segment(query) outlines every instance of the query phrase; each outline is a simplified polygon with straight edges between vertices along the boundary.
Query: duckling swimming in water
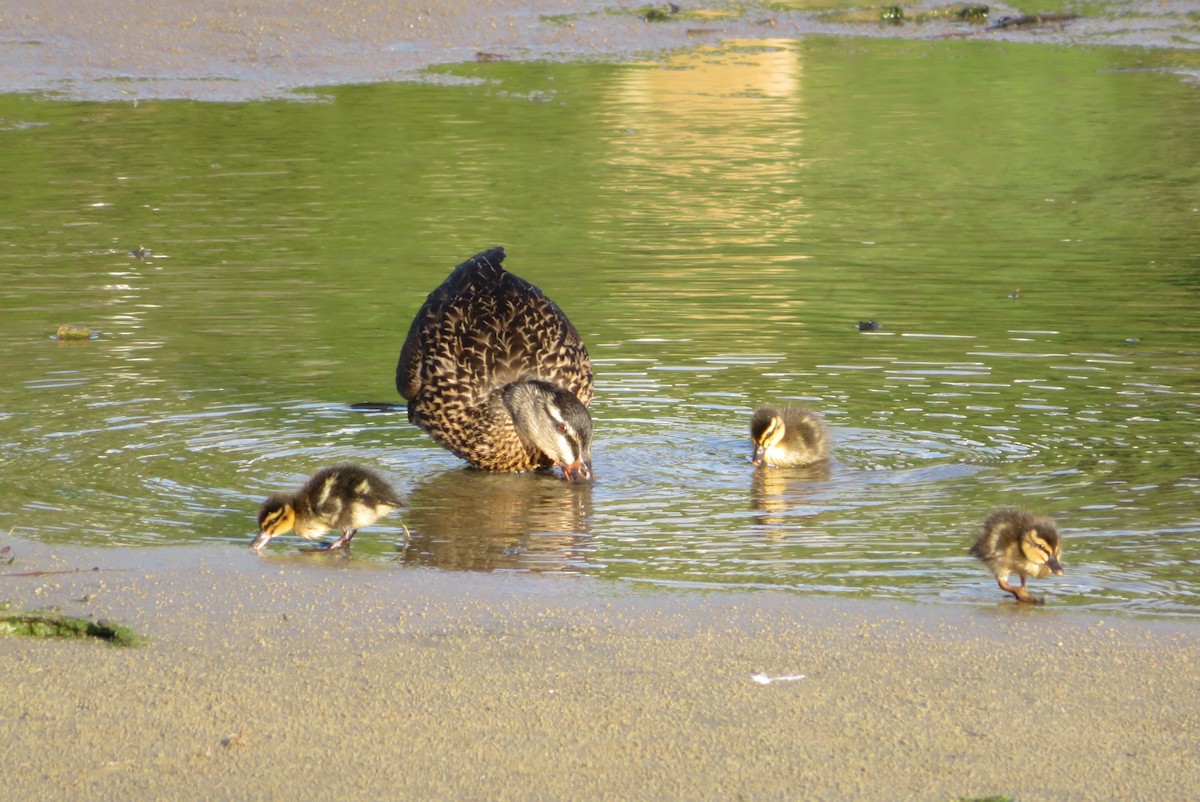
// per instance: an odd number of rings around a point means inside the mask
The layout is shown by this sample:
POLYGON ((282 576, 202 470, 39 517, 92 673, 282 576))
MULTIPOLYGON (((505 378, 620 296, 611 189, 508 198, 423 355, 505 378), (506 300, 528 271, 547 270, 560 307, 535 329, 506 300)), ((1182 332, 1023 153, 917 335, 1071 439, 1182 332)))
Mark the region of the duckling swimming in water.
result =
POLYGON ((358 529, 369 525, 402 505, 396 493, 382 477, 373 471, 357 465, 341 465, 320 470, 294 494, 273 494, 263 503, 258 516, 259 533, 249 546, 256 551, 266 545, 272 537, 293 531, 296 535, 314 541, 330 529, 342 530, 341 536, 326 547, 330 551, 347 548, 358 529))
POLYGON ((968 552, 984 562, 995 576, 1001 589, 1014 595, 1017 601, 1038 604, 1044 603, 1044 598, 1034 596, 1025 589, 1027 576, 1043 578, 1049 574, 1062 575, 1060 537, 1054 522, 1050 518, 1013 508, 1004 508, 991 514, 983 524, 982 532, 968 552), (1006 581, 1014 573, 1020 576, 1020 587, 1013 587, 1006 581))
POLYGON ((751 438, 754 449, 751 464, 758 465, 763 464, 780 467, 804 466, 826 459, 830 451, 830 439, 826 428, 818 415, 807 407, 789 405, 778 411, 771 407, 761 407, 753 414, 750 425, 751 438))

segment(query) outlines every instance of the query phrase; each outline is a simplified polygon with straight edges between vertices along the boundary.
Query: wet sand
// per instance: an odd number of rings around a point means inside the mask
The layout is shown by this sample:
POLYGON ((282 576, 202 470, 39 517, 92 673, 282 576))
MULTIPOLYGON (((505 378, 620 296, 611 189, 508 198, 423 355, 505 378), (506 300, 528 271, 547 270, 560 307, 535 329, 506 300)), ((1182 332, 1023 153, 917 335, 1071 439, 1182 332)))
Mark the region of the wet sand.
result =
POLYGON ((1006 793, 1020 800, 1189 799, 1200 791, 1200 695, 1196 694, 1200 643, 1193 623, 1096 617, 1008 603, 959 608, 799 597, 790 593, 665 591, 581 576, 457 573, 420 568, 392 568, 277 548, 263 558, 231 545, 150 549, 66 549, 17 540, 0 582, 0 597, 17 609, 49 608, 127 623, 151 638, 142 649, 124 649, 97 642, 0 639, 0 726, 7 797, 24 800, 161 798, 662 799, 954 799, 1006 793), (803 678, 756 683, 754 674, 803 678))
MULTIPOLYGON (((639 0, 577 0, 568 4, 544 0, 494 0, 485 4, 461 0, 428 3, 415 0, 346 0, 334 4, 303 0, 248 4, 236 0, 166 3, 132 0, 80 4, 71 0, 32 0, 0 5, 0 92, 43 92, 63 98, 94 100, 132 100, 163 98, 232 101, 279 97, 312 97, 296 92, 307 87, 413 79, 429 66, 485 59, 655 58, 663 52, 735 39, 795 38, 811 34, 930 39, 960 37, 1055 44, 1127 45, 1187 49, 1200 48, 1200 32, 1190 0, 1130 0, 1107 5, 1103 15, 1056 24, 988 30, 984 26, 940 21, 896 26, 868 21, 850 24, 814 12, 745 6, 739 16, 696 14, 699 9, 729 10, 724 4, 681 3, 683 14, 650 24, 638 14, 653 4, 639 0)), ((1022 13, 999 3, 989 3, 991 21, 1022 13)), ((1196 73, 1180 66, 1176 70, 1196 78, 1196 73)))

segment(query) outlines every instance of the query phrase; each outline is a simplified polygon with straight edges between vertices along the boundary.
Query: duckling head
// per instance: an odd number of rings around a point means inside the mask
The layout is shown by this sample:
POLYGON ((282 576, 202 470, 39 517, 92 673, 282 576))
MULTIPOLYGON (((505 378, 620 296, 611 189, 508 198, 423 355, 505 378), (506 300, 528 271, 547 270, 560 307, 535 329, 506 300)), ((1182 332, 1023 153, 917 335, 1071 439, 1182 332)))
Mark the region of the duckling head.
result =
POLYGON ((1020 544, 1022 554, 1029 563, 1037 567, 1036 576, 1043 577, 1048 573, 1062 576, 1064 572, 1060 562, 1061 545, 1058 531, 1052 525, 1039 523, 1022 533, 1020 544))
POLYGON ((520 381, 505 386, 503 399, 511 414, 518 433, 525 443, 539 450, 553 465, 560 466, 567 481, 586 481, 591 479, 590 447, 592 424, 588 410, 574 394, 560 387, 541 381, 520 381))
POLYGON ((287 533, 293 528, 296 518, 295 508, 291 498, 280 494, 275 494, 266 499, 260 509, 258 516, 259 532, 250 545, 251 549, 258 549, 266 545, 272 537, 287 533))
POLYGON ((756 411, 752 417, 750 426, 752 443, 754 448, 752 459, 752 464, 757 466, 767 461, 768 452, 781 442, 784 437, 786 429, 784 421, 781 415, 773 409, 764 407, 756 411))

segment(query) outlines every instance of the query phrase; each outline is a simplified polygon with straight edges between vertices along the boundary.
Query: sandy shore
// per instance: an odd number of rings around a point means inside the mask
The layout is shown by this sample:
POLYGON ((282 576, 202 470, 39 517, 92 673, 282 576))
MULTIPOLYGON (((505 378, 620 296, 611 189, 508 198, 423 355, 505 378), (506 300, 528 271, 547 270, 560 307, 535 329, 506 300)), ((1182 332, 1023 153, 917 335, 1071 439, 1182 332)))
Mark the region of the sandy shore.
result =
MULTIPOLYGON (((297 96, 295 91, 307 87, 411 79, 431 65, 499 58, 520 59, 642 58, 730 39, 795 38, 811 34, 914 38, 975 37, 1010 41, 1183 48, 1200 48, 1200 34, 1191 0, 1127 0, 1107 5, 1103 16, 1090 15, 1068 23, 997 30, 938 21, 895 26, 866 21, 851 24, 811 12, 768 7, 680 2, 683 13, 660 23, 648 23, 638 13, 651 6, 668 6, 643 0, 575 0, 568 4, 547 0, 441 0, 436 4, 417 0, 281 0, 269 3, 246 3, 241 0, 165 3, 137 0, 80 3, 73 0, 32 0, 0 5, 0 92, 46 92, 63 98, 97 100, 176 98, 228 101, 297 96)), ((1022 14, 1002 3, 989 3, 990 20, 1022 14)), ((904 4, 909 10, 945 2, 904 4)), ((1196 78, 1196 72, 1182 65, 1176 70, 1196 78)))
POLYGON ((1189 799, 1200 795, 1200 694, 1196 694, 1200 643, 1194 624, 1094 617, 1006 603, 965 609, 801 598, 785 593, 649 591, 587 577, 473 574, 383 567, 280 550, 262 559, 234 546, 124 550, 65 549, 18 541, 0 580, 0 597, 19 610, 50 607, 129 624, 152 638, 143 649, 124 649, 94 642, 0 639, 0 726, 7 796, 13 799, 333 799, 954 799, 1005 793, 1021 800, 1189 799), (754 673, 804 678, 756 683, 754 673), (11 574, 81 569, 82 573, 11 574))

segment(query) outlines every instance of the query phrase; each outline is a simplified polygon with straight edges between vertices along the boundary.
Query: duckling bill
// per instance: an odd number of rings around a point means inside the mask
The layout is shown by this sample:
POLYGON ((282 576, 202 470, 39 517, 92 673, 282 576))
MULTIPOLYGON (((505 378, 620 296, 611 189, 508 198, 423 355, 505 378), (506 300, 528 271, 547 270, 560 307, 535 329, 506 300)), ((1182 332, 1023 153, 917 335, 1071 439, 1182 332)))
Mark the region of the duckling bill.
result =
POLYGON ((1027 577, 1043 578, 1051 573, 1061 576, 1064 572, 1060 561, 1061 540, 1054 521, 1047 517, 1012 508, 1004 508, 990 515, 983 524, 982 532, 968 552, 982 561, 992 571, 1001 589, 1013 595, 1018 602, 1041 604, 1045 599, 1030 594, 1025 588, 1027 577), (1008 579, 1015 573, 1020 579, 1020 586, 1009 585, 1008 579))
POLYGON ((806 466, 828 458, 830 451, 830 439, 827 431, 819 416, 808 408, 797 405, 789 405, 780 410, 768 406, 760 408, 753 414, 750 425, 751 438, 753 447, 752 465, 763 464, 780 467, 806 466))
POLYGON ((396 493, 378 473, 360 466, 343 465, 320 470, 293 494, 274 494, 264 501, 258 515, 259 532, 249 547, 258 551, 273 537, 291 532, 308 540, 317 540, 329 530, 341 530, 341 535, 325 547, 330 551, 348 548, 357 530, 373 523, 403 505, 396 493))

